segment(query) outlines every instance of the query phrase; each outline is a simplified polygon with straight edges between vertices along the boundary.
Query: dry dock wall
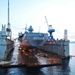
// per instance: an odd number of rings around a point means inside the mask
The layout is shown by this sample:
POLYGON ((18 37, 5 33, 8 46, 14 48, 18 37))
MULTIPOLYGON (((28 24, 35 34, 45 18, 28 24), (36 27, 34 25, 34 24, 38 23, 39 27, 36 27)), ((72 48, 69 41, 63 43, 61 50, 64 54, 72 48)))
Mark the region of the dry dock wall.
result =
POLYGON ((41 49, 48 52, 53 53, 54 53, 61 56, 68 57, 69 55, 69 41, 67 40, 58 40, 54 41, 49 41, 44 44, 45 45, 40 48, 41 49))

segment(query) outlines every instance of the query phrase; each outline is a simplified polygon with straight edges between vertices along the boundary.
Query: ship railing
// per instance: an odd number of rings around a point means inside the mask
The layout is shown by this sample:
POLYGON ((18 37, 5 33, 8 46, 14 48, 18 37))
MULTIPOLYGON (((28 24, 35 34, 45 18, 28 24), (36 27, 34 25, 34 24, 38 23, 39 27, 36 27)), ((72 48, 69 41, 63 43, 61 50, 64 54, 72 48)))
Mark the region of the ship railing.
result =
POLYGON ((42 37, 33 37, 33 40, 44 40, 46 38, 42 37))

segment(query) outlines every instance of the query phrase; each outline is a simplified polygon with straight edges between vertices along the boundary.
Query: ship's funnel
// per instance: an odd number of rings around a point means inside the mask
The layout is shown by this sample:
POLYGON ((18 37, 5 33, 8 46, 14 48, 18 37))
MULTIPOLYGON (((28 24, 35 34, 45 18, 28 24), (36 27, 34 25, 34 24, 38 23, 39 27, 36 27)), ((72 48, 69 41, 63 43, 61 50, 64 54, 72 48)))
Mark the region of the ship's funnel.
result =
POLYGON ((28 31, 32 33, 33 29, 31 25, 28 29, 28 31))

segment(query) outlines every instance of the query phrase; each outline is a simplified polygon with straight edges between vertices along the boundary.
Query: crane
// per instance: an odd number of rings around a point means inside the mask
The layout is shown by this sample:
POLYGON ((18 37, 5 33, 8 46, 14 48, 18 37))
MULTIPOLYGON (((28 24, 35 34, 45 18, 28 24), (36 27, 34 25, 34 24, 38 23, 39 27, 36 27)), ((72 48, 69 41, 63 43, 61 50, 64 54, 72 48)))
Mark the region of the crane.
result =
POLYGON ((49 25, 47 19, 45 15, 45 17, 46 23, 48 27, 48 31, 50 35, 48 38, 49 40, 53 40, 54 39, 52 33, 55 32, 55 29, 52 28, 52 25, 49 25))

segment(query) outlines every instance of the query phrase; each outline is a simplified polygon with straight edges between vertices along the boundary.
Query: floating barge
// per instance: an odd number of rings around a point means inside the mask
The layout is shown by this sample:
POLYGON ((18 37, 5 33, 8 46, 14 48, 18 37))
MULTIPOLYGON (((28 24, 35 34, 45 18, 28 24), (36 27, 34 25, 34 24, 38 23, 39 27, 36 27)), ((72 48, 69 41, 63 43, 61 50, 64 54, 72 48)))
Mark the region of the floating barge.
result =
POLYGON ((67 38, 67 30, 64 30, 64 39, 59 39, 55 40, 53 37, 52 32, 56 31, 53 29, 52 30, 52 25, 50 25, 50 29, 48 31, 50 35, 49 37, 48 35, 48 39, 43 46, 40 47, 41 50, 51 53, 56 54, 62 58, 69 58, 70 57, 69 52, 69 42, 70 42, 67 38))
POLYGON ((46 17, 45 15, 45 19, 48 27, 48 32, 49 34, 48 39, 43 46, 40 47, 41 50, 51 53, 56 54, 62 58, 69 58, 70 57, 69 52, 69 42, 70 42, 67 37, 67 30, 65 28, 64 33, 64 38, 62 39, 58 39, 57 37, 57 41, 53 36, 52 33, 55 32, 55 29, 52 28, 52 25, 48 25, 48 22, 46 17))

